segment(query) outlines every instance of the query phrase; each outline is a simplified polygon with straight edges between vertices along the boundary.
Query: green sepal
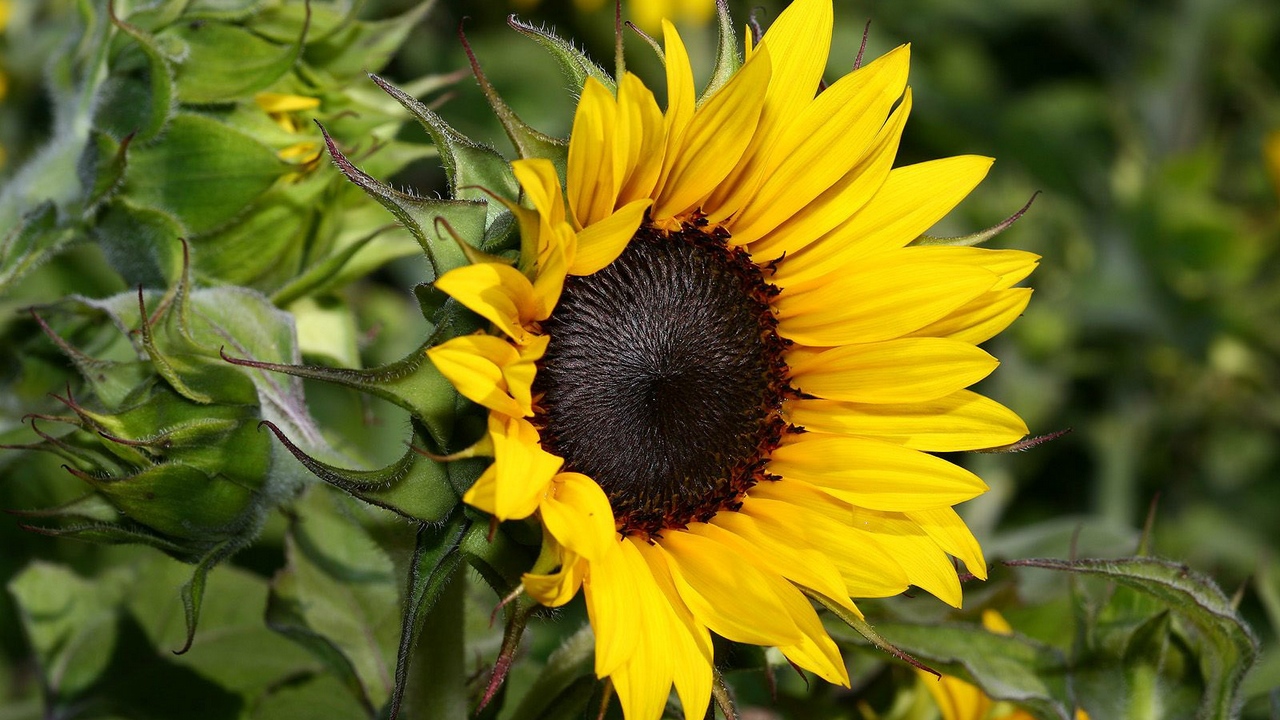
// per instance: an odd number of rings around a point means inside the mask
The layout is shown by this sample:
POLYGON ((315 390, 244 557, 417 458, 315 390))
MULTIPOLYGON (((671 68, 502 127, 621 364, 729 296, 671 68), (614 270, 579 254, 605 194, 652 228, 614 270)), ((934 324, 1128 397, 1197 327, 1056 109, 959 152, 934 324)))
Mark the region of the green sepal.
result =
POLYGON ((242 22, 261 12, 263 8, 269 4, 266 0, 191 0, 183 15, 183 19, 231 22, 242 22))
POLYGON ((738 49, 735 26, 730 15, 727 0, 716 0, 717 10, 718 46, 713 72, 699 100, 701 102, 708 98, 724 85, 740 68, 743 61, 738 49))
POLYGON ((180 655, 188 651, 193 643, 203 601, 208 574, 214 566, 231 556, 246 543, 239 538, 223 542, 208 552, 197 564, 190 579, 180 587, 180 599, 183 607, 186 627, 186 635, 184 645, 173 652, 180 655))
POLYGON ((413 97, 374 74, 370 74, 371 79, 415 117, 432 137, 439 152, 448 182, 449 196, 455 200, 467 200, 485 203, 488 208, 486 225, 506 210, 501 205, 490 202, 489 192, 512 200, 519 196, 519 189, 508 161, 491 147, 474 142, 452 128, 440 116, 413 97))
POLYGON ((23 215, 16 226, 8 230, 0 241, 0 296, 4 295, 10 286, 47 260, 63 250, 78 239, 75 230, 59 225, 57 209, 52 201, 44 201, 23 215))
POLYGON ((356 20, 363 2, 339 3, 325 3, 291 0, 283 3, 274 3, 246 20, 245 27, 260 36, 278 43, 292 42, 301 35, 301 30, 308 21, 308 10, 310 27, 304 42, 309 46, 322 41, 356 20))
POLYGON ((941 245, 960 246, 976 246, 984 243, 1005 231, 1021 218, 1029 209, 1040 192, 1036 191, 1025 205, 1009 217, 994 226, 978 232, 956 237, 937 237, 926 235, 922 235, 912 241, 909 245, 922 246, 937 246, 941 245))
POLYGON ((312 457, 300 449, 271 422, 263 423, 308 470, 324 481, 364 501, 391 511, 409 519, 427 523, 435 523, 447 517, 460 501, 450 485, 445 473, 439 464, 411 447, 399 460, 383 468, 368 470, 340 468, 312 457))
MULTIPOLYGON (((164 131, 176 104, 173 70, 168 59, 158 46, 154 36, 118 18, 114 13, 114 3, 108 3, 112 23, 137 44, 146 59, 149 86, 145 103, 138 103, 137 99, 122 91, 122 85, 118 84, 109 89, 95 110, 94 125, 102 129, 113 131, 121 138, 132 136, 141 144, 148 143, 164 131), (141 126, 122 127, 121 119, 130 117, 139 110, 143 110, 141 126), (132 107, 120 107, 121 102, 132 107)), ((127 82, 122 78, 117 78, 116 83, 127 82)))
POLYGON ((443 234, 436 227, 436 218, 447 218, 451 225, 465 233, 482 237, 490 203, 479 200, 445 200, 424 198, 399 191, 361 171, 343 154, 325 128, 320 126, 329 152, 338 168, 355 184, 389 210, 396 219, 411 233, 421 246, 437 277, 450 269, 466 264, 466 258, 449 236, 443 234))
POLYGON ((546 135, 530 127, 506 104, 483 72, 477 59, 464 34, 460 31, 459 36, 469 60, 473 73, 486 99, 516 150, 519 158, 543 158, 551 161, 563 182, 567 169, 568 141, 546 135))
POLYGON ((149 527, 179 540, 204 541, 212 537, 225 537, 243 532, 247 523, 243 510, 254 501, 257 491, 238 485, 224 477, 214 477, 195 467, 178 464, 165 464, 151 467, 126 477, 98 477, 89 473, 74 473, 104 495, 125 514, 149 527))
MULTIPOLYGON (((51 328, 44 318, 33 309, 32 316, 44 332, 71 362, 90 387, 94 396, 108 407, 118 407, 145 382, 153 375, 153 370, 147 362, 135 359, 121 361, 91 357, 72 345, 51 328)), ((119 337, 121 343, 128 342, 119 337)))
POLYGON ((104 133, 91 130, 89 139, 77 166, 78 174, 84 194, 84 206, 87 211, 95 208, 116 192, 122 184, 127 162, 127 150, 134 136, 130 135, 119 141, 104 133))
MULTIPOLYGON (((458 508, 441 524, 419 526, 416 536, 414 552, 410 562, 397 658, 394 687, 388 705, 388 717, 393 720, 398 717, 409 680, 409 674, 415 655, 421 660, 420 638, 428 617, 451 581, 455 580, 457 571, 464 558, 458 546, 472 521, 458 508)), ((430 688, 418 688, 425 691, 430 688)))
POLYGON ((350 388, 391 402, 407 410, 428 429, 431 439, 436 445, 432 450, 444 452, 449 449, 453 440, 454 408, 457 395, 453 387, 428 360, 425 351, 439 340, 433 336, 420 348, 398 361, 374 368, 360 369, 269 363, 223 356, 225 360, 234 364, 316 380, 350 388))
POLYGON ((104 207, 92 232, 107 261, 130 287, 167 288, 178 279, 181 271, 182 257, 180 239, 183 235, 183 226, 172 214, 156 208, 136 205, 123 196, 110 202, 104 207))
POLYGON ((570 88, 575 94, 579 93, 589 77, 597 80, 611 92, 616 93, 616 83, 610 75, 570 42, 542 28, 521 21, 513 15, 507 19, 510 27, 533 40, 550 52, 559 63, 570 84, 570 88))
POLYGON ((491 530, 488 523, 478 523, 471 526, 461 542, 461 547, 469 563, 500 596, 505 596, 521 584, 523 573, 533 566, 538 552, 536 547, 516 542, 510 533, 521 523, 505 523, 491 530))

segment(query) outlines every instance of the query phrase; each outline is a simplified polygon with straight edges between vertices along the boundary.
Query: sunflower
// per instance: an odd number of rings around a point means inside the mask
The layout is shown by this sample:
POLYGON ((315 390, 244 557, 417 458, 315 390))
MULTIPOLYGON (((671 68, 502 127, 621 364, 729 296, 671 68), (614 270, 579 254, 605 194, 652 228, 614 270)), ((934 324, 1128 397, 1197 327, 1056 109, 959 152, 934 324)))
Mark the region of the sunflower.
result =
POLYGON ((487 408, 491 464, 463 499, 503 521, 538 516, 544 535, 542 555, 523 581, 523 590, 545 606, 560 606, 582 591, 596 640, 595 672, 611 681, 628 719, 659 718, 673 684, 687 719, 703 718, 714 682, 712 633, 736 642, 776 647, 793 663, 835 684, 850 684, 845 664, 811 600, 858 615, 851 598, 892 597, 914 584, 958 608, 962 595, 952 555, 985 578, 981 548, 952 507, 986 490, 979 477, 930 453, 986 448, 1017 442, 1028 429, 1012 411, 964 388, 990 374, 998 362, 978 347, 1020 315, 1032 291, 1014 286, 1034 269, 1038 258, 1028 252, 909 244, 952 209, 986 175, 992 160, 968 155, 892 168, 912 98, 907 82, 909 48, 904 45, 820 89, 833 23, 831 0, 795 0, 756 45, 748 40, 742 66, 711 95, 697 100, 688 54, 672 24, 663 22, 668 103, 664 112, 639 78, 624 73, 614 91, 587 79, 574 116, 564 187, 549 159, 521 159, 512 164, 526 202, 512 205, 523 241, 515 264, 489 257, 441 276, 435 286, 493 324, 491 332, 455 338, 429 350, 429 358, 462 395, 487 408))

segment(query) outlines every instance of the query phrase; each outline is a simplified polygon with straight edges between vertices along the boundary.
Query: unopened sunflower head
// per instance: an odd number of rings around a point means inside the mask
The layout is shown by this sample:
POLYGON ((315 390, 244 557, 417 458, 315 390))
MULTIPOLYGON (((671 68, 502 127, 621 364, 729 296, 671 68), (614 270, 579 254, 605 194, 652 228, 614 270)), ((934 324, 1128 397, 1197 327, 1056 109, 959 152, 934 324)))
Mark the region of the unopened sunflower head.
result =
MULTIPOLYGON (((190 640, 195 628, 205 576, 211 568, 255 540, 267 515, 300 492, 306 477, 283 449, 273 445, 259 426, 265 422, 288 429, 299 443, 320 454, 328 451, 305 408, 300 383, 228 364, 224 355, 252 356, 265 361, 296 362, 299 358, 291 318, 259 294, 240 288, 192 289, 187 271, 169 292, 139 290, 101 299, 75 296, 29 310, 32 323, 44 331, 15 349, 36 377, 46 377, 54 367, 71 363, 81 381, 54 395, 57 411, 30 413, 23 419, 34 442, 6 444, 3 450, 36 450, 58 455, 66 471, 85 483, 83 496, 55 508, 9 508, 31 531, 100 543, 148 545, 195 566, 192 581, 183 589, 190 640)), ((14 428, 5 437, 20 436, 14 428)))
POLYGON ((1028 429, 1012 411, 967 389, 996 369, 997 361, 978 347, 1019 317, 1032 291, 1017 286, 1038 264, 1032 253, 971 247, 993 231, 951 243, 923 235, 984 179, 992 160, 965 155, 894 168, 899 139, 912 106, 906 45, 824 85, 833 18, 831 0, 797 0, 740 56, 724 3, 719 4, 723 46, 709 87, 699 98, 688 53, 672 24, 662 22, 667 106, 633 73, 611 78, 559 37, 539 35, 582 88, 567 146, 523 126, 477 69, 477 77, 520 153, 508 170, 490 150, 449 137, 439 117, 422 115, 444 152, 453 188, 484 204, 466 231, 422 218, 462 210, 391 193, 336 154, 345 172, 409 223, 434 258, 454 239, 472 241, 441 264, 429 296, 439 335, 425 350, 435 370, 487 416, 478 442, 460 455, 490 454, 492 461, 462 498, 499 521, 535 519, 543 529, 543 551, 521 585, 530 598, 553 607, 583 593, 595 638, 595 672, 611 681, 628 719, 659 718, 673 685, 688 719, 704 717, 715 675, 712 637, 777 648, 790 662, 836 684, 850 684, 845 663, 814 609, 815 602, 865 629, 853 599, 895 596, 914 584, 957 608, 962 598, 953 556, 981 579, 987 575, 981 548, 953 507, 986 491, 978 476, 931 453, 993 448, 1018 442, 1028 429), (520 243, 509 243, 504 217, 513 217, 520 243))

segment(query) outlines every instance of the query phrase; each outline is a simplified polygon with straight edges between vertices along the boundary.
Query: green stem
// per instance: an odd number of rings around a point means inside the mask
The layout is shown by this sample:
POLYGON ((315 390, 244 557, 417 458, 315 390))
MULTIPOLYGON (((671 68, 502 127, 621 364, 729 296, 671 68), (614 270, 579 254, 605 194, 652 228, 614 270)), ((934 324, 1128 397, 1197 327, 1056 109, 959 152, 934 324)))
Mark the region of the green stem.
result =
POLYGON ((466 694, 464 616, 466 586, 466 572, 455 571, 426 617, 413 654, 406 685, 403 718, 430 718, 442 720, 465 720, 468 713, 468 699, 466 694))

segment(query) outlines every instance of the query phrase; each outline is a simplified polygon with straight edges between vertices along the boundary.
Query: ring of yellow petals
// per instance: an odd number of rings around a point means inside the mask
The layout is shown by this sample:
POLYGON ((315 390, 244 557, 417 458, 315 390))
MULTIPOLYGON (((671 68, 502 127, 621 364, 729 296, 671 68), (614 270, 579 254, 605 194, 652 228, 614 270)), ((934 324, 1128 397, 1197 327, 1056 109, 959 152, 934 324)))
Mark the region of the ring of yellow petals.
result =
POLYGON ((541 559, 524 581, 525 591, 545 605, 563 605, 582 588, 596 640, 595 673, 611 678, 628 719, 658 719, 673 685, 689 720, 702 717, 713 685, 711 631, 733 641, 777 647, 789 660, 833 683, 849 684, 844 662, 802 589, 820 594, 856 613, 851 597, 888 597, 915 585, 958 607, 961 589, 949 554, 985 578, 982 549, 951 506, 984 492, 985 484, 969 472, 926 453, 1001 446, 1026 436, 1026 425, 1011 411, 965 388, 993 371, 996 361, 977 347, 1022 314, 1031 290, 1014 286, 1037 265, 1032 253, 955 247, 903 247, 943 217, 983 179, 992 161, 965 155, 893 169, 899 139, 911 105, 905 45, 815 93, 824 69, 832 31, 831 0, 796 0, 782 13, 734 77, 699 105, 687 52, 673 26, 663 23, 669 105, 664 112, 638 77, 623 75, 615 95, 593 80, 586 81, 575 116, 563 189, 550 162, 536 159, 512 163, 527 206, 512 204, 523 240, 518 266, 485 261, 445 273, 435 285, 490 322, 501 336, 458 337, 428 351, 432 362, 463 396, 487 408, 494 461, 463 499, 502 520, 541 515, 545 541, 541 559), (615 529, 608 499, 591 477, 563 470, 563 459, 543 449, 533 423, 532 382, 548 343, 539 326, 553 312, 568 275, 590 275, 619 256, 647 214, 653 227, 672 231, 699 213, 773 271, 779 334, 795 343, 786 355, 794 384, 813 396, 787 402, 784 413, 809 432, 790 436, 771 457, 769 470, 783 479, 754 486, 739 509, 653 538, 623 537, 615 529))

